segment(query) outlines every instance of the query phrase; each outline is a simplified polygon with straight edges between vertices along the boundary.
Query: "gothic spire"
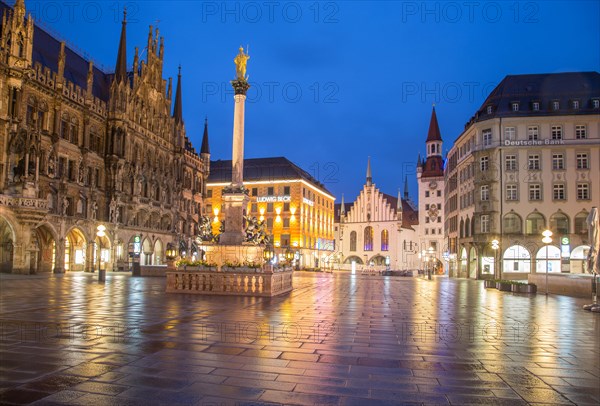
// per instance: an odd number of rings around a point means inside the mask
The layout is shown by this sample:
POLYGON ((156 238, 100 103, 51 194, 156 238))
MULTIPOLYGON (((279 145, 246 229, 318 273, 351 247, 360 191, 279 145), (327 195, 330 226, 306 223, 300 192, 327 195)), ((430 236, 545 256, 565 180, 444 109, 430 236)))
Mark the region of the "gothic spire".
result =
MULTIPOLYGON (((183 123, 182 112, 182 105, 181 82, 181 66, 179 66, 178 81, 176 90, 175 103, 173 113, 173 117, 176 123, 183 123)), ((206 132, 206 126, 205 129, 206 132)))
POLYGON ((372 184, 372 174, 370 160, 370 155, 368 158, 368 162, 366 176, 366 182, 367 186, 371 186, 372 184))
POLYGON ((204 132, 202 140, 201 149, 201 154, 210 154, 209 142, 208 133, 208 127, 207 118, 205 118, 204 132))
POLYGON ((428 138, 427 136, 426 142, 435 141, 442 141, 436 113, 435 108, 435 106, 433 106, 432 111, 428 133, 428 138))
POLYGON ((397 212, 401 212, 402 210, 402 201, 400 192, 400 188, 398 188, 397 203, 397 208, 396 206, 397 212))
POLYGON ((405 176, 404 191, 404 200, 408 200, 409 199, 409 195, 408 184, 407 176, 405 176))
POLYGON ((122 24, 122 28, 117 58, 115 70, 115 82, 119 83, 127 79, 127 67, 126 44, 126 10, 125 8, 122 24))
POLYGON ((342 193, 341 201, 340 212, 340 216, 344 215, 345 213, 345 209, 344 196, 342 193))

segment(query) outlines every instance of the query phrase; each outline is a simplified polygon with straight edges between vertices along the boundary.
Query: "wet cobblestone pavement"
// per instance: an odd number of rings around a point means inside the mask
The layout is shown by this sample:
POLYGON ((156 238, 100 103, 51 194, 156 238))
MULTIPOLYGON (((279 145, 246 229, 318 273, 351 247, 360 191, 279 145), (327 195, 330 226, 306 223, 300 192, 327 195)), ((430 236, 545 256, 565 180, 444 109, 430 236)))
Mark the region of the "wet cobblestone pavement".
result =
POLYGON ((294 292, 274 299, 166 294, 164 278, 135 278, 116 273, 108 274, 106 284, 97 283, 95 274, 73 274, 65 276, 0 276, 0 404, 147 405, 264 405, 289 404, 320 405, 477 404, 600 404, 600 315, 580 310, 589 300, 542 294, 530 296, 484 289, 481 281, 438 279, 433 281, 405 278, 297 273, 294 292))

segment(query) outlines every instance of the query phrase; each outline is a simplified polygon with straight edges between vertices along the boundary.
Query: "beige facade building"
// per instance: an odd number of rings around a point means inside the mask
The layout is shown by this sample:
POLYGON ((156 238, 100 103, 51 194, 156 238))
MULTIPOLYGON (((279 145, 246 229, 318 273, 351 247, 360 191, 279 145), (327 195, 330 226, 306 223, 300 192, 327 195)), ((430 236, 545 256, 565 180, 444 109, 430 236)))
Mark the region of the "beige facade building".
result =
POLYGON ((381 270, 385 269, 396 270, 414 270, 419 267, 418 246, 418 214, 408 198, 408 191, 406 183, 403 199, 398 191, 397 197, 381 192, 376 186, 372 179, 371 165, 368 161, 366 181, 355 201, 345 204, 343 197, 340 204, 336 204, 336 219, 335 223, 336 237, 336 268, 355 271, 367 269, 381 270))
POLYGON ((0 267, 2 272, 24 273, 77 271, 97 269, 100 261, 105 269, 129 269, 132 249, 140 252, 141 264, 162 264, 167 243, 193 235, 197 230, 204 186, 209 171, 208 136, 205 130, 206 148, 198 155, 186 137, 181 104, 181 74, 178 79, 174 106, 172 106, 172 81, 163 79, 164 41, 150 26, 145 60, 141 60, 136 47, 132 67, 127 69, 126 20, 123 21, 120 43, 115 45, 117 60, 115 73, 105 72, 36 25, 26 13, 24 0, 17 0, 13 9, 1 4, 2 22, 0 42, 0 267), (106 226, 106 236, 96 237, 98 225, 106 226))
POLYGON ((592 207, 600 203, 600 74, 595 72, 507 76, 488 97, 449 151, 447 160, 445 198, 445 231, 450 253, 450 270, 452 276, 476 278, 499 277, 507 279, 523 279, 531 272, 576 273, 586 272, 585 263, 589 246, 586 218, 592 207), (547 246, 542 243, 542 233, 546 228, 553 232, 553 242, 547 246), (491 243, 495 238, 500 246, 494 251, 491 243))

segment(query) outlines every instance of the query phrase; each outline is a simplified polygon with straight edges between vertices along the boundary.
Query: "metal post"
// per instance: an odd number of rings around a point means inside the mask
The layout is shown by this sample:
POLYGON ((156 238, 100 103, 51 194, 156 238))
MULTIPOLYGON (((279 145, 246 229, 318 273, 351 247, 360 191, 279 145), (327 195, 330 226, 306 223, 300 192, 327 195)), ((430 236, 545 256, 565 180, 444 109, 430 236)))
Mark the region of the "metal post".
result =
POLYGON ((548 295, 548 270, 549 266, 548 249, 548 244, 546 244, 546 266, 545 285, 545 294, 548 295))

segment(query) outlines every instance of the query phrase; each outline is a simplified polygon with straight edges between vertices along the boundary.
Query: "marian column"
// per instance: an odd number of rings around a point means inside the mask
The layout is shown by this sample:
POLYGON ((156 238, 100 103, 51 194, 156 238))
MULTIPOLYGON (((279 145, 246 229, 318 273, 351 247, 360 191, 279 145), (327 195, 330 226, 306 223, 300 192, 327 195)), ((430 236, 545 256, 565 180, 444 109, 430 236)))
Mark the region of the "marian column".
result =
POLYGON ((243 185, 244 147, 244 122, 246 94, 250 86, 247 80, 246 71, 247 61, 250 57, 244 51, 240 46, 239 53, 234 60, 236 67, 237 78, 231 82, 234 89, 234 112, 232 158, 232 180, 230 186, 223 189, 222 199, 223 203, 223 211, 225 223, 223 232, 220 237, 220 243, 228 245, 240 245, 245 240, 244 223, 244 217, 246 208, 249 201, 247 192, 243 185))

